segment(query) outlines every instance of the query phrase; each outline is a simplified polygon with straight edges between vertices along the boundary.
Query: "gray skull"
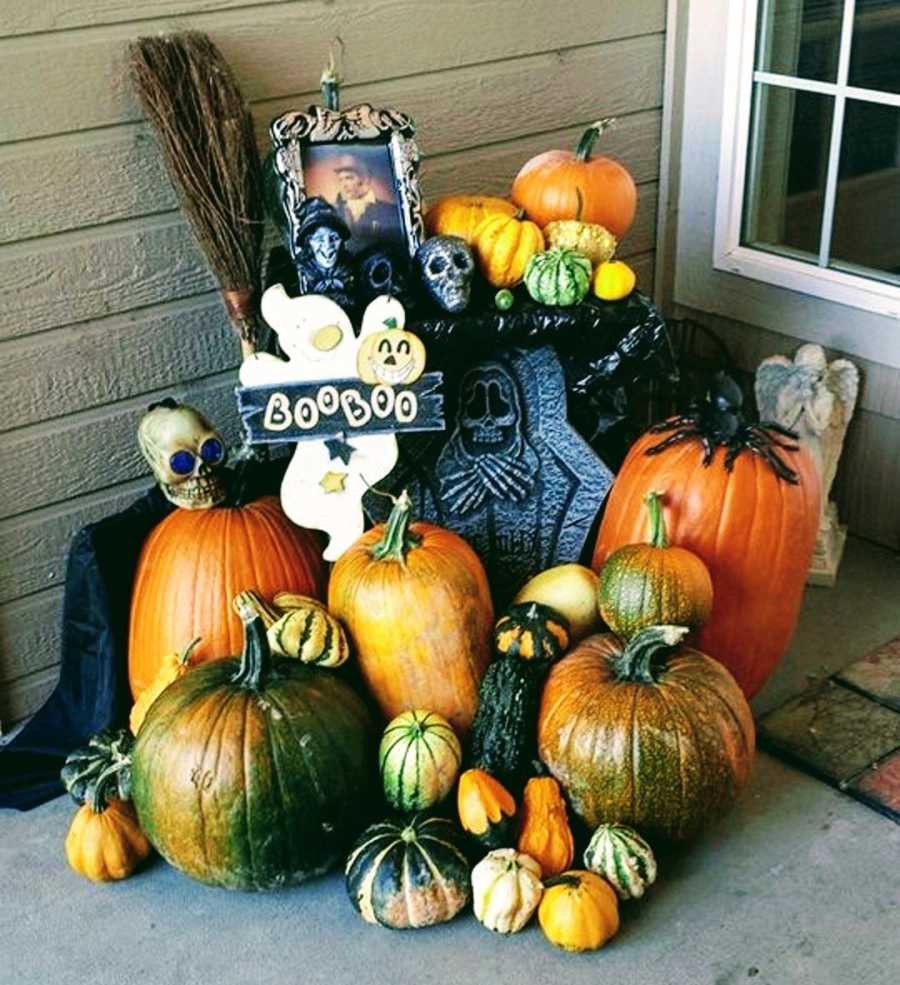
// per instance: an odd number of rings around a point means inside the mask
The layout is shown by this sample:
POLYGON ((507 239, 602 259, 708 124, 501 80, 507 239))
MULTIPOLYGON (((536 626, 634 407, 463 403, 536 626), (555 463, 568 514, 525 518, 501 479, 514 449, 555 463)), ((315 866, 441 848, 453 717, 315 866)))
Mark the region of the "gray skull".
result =
POLYGON ((454 236, 435 236, 423 243, 415 253, 415 263, 425 288, 434 300, 448 312, 455 313, 463 310, 469 302, 472 276, 474 271, 474 258, 468 245, 462 238, 454 236))
POLYGON ((217 505, 225 499, 227 491, 223 477, 225 454, 225 443, 207 419, 194 408, 168 399, 151 407, 141 420, 137 435, 140 449, 168 500, 181 508, 192 510, 206 509, 217 505))

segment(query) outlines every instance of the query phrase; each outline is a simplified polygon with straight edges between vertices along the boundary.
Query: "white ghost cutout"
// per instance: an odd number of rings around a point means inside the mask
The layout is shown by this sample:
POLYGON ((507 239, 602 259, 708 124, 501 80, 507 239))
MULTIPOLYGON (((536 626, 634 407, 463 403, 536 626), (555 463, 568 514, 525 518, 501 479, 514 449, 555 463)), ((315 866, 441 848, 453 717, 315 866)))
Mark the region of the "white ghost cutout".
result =
MULTIPOLYGON (((279 345, 288 357, 286 361, 265 353, 250 355, 241 365, 239 377, 243 386, 252 386, 358 378, 357 355, 361 343, 370 333, 383 330, 390 324, 402 329, 406 312, 396 299, 386 296, 374 299, 364 313, 360 336, 356 338, 349 318, 340 306, 325 296, 312 295, 290 298, 279 284, 267 289, 260 304, 263 317, 278 335, 279 345)), ((397 442, 394 434, 350 434, 342 437, 352 450, 343 449, 343 456, 328 448, 328 439, 315 438, 298 442, 281 485, 281 502, 287 516, 300 526, 322 530, 330 537, 322 557, 334 562, 364 531, 364 517, 361 502, 364 493, 390 473, 397 461, 397 442)))

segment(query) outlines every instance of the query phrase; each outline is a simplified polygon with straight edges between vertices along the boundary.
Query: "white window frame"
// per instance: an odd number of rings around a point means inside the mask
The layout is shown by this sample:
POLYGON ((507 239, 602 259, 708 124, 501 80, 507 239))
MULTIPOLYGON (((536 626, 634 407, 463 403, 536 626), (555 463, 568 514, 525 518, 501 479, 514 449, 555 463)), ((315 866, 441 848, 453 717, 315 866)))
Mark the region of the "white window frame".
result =
POLYGON ((807 80, 754 69, 758 11, 769 0, 732 0, 726 52, 725 107, 732 106, 736 111, 724 114, 719 169, 721 180, 717 206, 714 251, 714 268, 893 317, 900 317, 900 285, 828 268, 846 99, 851 98, 900 107, 900 95, 858 88, 848 85, 852 34, 856 0, 844 0, 836 83, 807 80), (793 90, 826 94, 834 98, 831 140, 824 197, 818 264, 740 245, 752 117, 751 106, 755 83, 765 83, 793 90))
POLYGON ((823 345, 837 351, 900 369, 900 290, 887 283, 740 246, 739 237, 746 153, 750 121, 757 0, 669 0, 656 289, 654 294, 671 316, 689 316, 705 313, 823 345))

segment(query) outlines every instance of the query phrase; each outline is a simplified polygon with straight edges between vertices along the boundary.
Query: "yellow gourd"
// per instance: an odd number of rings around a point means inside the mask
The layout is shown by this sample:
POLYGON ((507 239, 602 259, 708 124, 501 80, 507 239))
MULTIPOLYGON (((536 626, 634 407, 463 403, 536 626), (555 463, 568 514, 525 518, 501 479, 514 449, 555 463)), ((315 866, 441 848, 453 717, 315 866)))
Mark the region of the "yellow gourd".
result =
POLYGON ((476 227, 471 246, 484 276, 495 288, 511 288, 523 280, 528 263, 532 256, 543 251, 545 246, 543 233, 535 223, 520 218, 521 214, 514 216, 499 214, 490 215, 476 227))
POLYGON ((65 841, 65 853, 70 866, 78 873, 95 882, 107 882, 127 878, 150 853, 151 846, 141 830, 133 807, 127 801, 111 800, 98 810, 99 803, 89 801, 80 807, 74 817, 65 841))
POLYGON ((521 808, 521 822, 517 850, 535 859, 540 864, 544 879, 565 871, 574 859, 574 838, 567 819, 566 808, 558 782, 552 776, 530 778, 524 789, 521 808))
POLYGON ((618 899, 615 892, 599 875, 583 870, 571 870, 545 883, 545 891, 538 910, 539 923, 546 937, 555 945, 569 951, 583 951, 599 949, 618 932, 619 924, 618 899))
POLYGON ((139 729, 149 708, 163 690, 189 670, 192 651, 200 641, 199 637, 191 641, 181 652, 173 651, 164 657, 157 675, 149 686, 141 692, 131 710, 129 720, 129 724, 132 734, 137 735, 139 729))
POLYGON ((589 258, 595 266, 611 259, 616 251, 617 243, 615 236, 600 224, 583 222, 576 219, 570 220, 556 220, 547 224, 543 231, 548 248, 556 247, 573 250, 589 258))
POLYGON ((634 289, 636 282, 636 276, 633 270, 623 261, 608 261, 600 264, 594 272, 593 283, 593 289, 595 296, 602 300, 615 301, 627 297, 634 289))

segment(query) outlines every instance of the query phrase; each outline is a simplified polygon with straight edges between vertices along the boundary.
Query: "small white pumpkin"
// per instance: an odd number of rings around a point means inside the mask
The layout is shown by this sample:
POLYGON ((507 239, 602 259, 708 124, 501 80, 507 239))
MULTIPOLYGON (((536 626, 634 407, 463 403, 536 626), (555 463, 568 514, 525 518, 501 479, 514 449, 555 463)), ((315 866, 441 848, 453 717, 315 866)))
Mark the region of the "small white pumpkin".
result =
POLYGON ((543 891, 540 864, 531 857, 512 848, 501 848, 489 852, 474 868, 471 875, 475 916, 488 929, 502 933, 514 933, 524 928, 539 905, 543 891))
POLYGON ((584 854, 585 867, 601 876, 609 882, 622 900, 641 898, 647 887, 655 881, 657 874, 657 864, 651 847, 634 829, 621 824, 600 824, 594 832, 584 854))

